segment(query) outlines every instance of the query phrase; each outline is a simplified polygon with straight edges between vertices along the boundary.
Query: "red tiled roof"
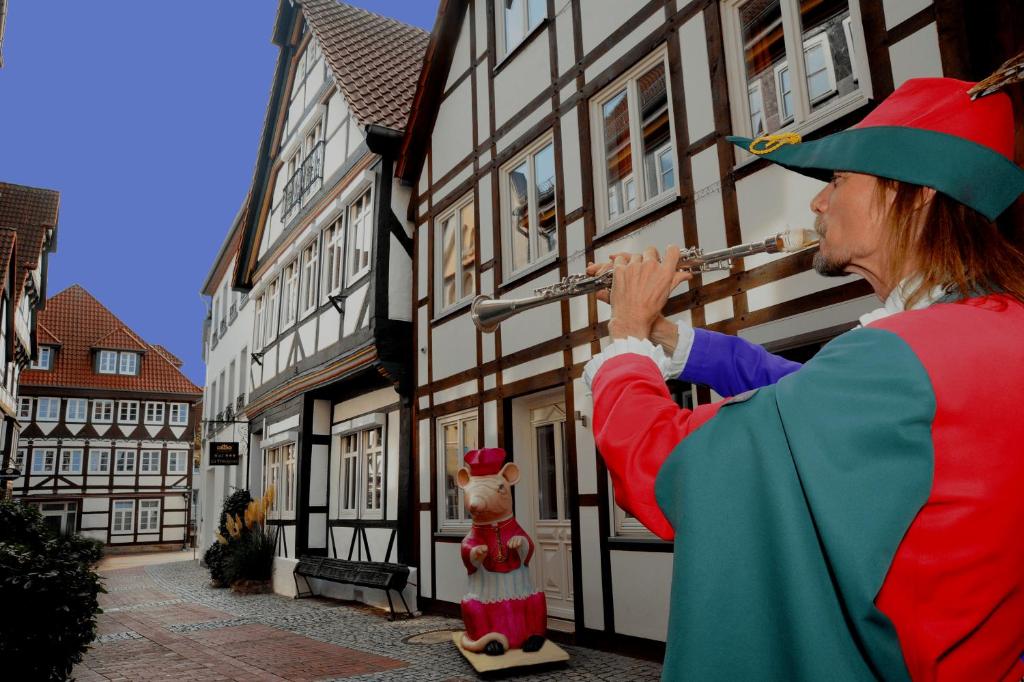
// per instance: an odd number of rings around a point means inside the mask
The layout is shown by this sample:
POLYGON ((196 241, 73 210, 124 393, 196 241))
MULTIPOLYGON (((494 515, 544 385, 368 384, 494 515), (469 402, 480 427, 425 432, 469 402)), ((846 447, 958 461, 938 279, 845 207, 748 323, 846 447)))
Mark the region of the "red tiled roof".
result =
POLYGON ((10 265, 12 257, 15 251, 16 241, 16 231, 10 228, 0 227, 0 274, 0 291, 2 291, 10 265))
POLYGON ((429 38, 427 31, 333 0, 300 0, 303 14, 321 45, 323 52, 350 107, 361 124, 375 124, 402 131, 406 123, 429 38))
POLYGON ((177 366, 156 346, 145 342, 81 286, 73 285, 48 300, 45 308, 39 314, 40 328, 62 340, 62 347, 54 356, 52 369, 48 371, 26 369, 21 375, 21 383, 25 385, 105 389, 123 391, 201 395, 201 389, 187 379, 177 366), (139 346, 129 346, 130 350, 154 350, 145 355, 140 363, 140 374, 136 376, 99 374, 93 370, 93 350, 98 340, 136 340, 139 346))
POLYGON ((152 344, 151 347, 152 348, 166 357, 174 365, 179 368, 183 366, 184 362, 165 348, 164 346, 157 344, 152 344))
POLYGON ((147 344, 140 339, 125 326, 118 326, 108 332, 92 342, 90 348, 95 349, 124 350, 145 352, 148 348, 147 344))
POLYGON ((19 299, 29 272, 34 270, 37 266, 48 228, 56 228, 60 201, 60 193, 54 190, 32 187, 0 182, 0 227, 7 227, 16 229, 18 236, 16 243, 17 260, 15 278, 15 303, 19 299))
POLYGON ((55 335, 46 327, 42 323, 37 321, 37 344, 41 345, 60 346, 62 343, 59 338, 55 335))

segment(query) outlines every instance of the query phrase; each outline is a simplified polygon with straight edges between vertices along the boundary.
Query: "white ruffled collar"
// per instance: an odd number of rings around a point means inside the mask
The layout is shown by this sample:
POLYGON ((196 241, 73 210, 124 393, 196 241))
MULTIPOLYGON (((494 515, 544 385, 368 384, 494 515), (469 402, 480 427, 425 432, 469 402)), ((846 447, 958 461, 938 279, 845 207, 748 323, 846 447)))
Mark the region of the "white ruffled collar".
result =
POLYGON ((859 317, 860 325, 865 326, 873 322, 907 310, 916 310, 928 307, 948 295, 947 289, 942 286, 937 286, 916 301, 910 309, 906 308, 906 300, 909 295, 916 287, 917 277, 905 279, 892 290, 881 308, 878 308, 859 317))

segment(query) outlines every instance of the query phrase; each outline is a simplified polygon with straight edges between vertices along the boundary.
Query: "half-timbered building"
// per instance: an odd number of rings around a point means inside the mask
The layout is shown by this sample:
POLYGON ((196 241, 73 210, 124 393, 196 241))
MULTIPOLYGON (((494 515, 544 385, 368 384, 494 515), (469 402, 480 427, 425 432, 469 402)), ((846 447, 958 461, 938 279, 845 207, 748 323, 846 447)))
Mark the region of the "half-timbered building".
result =
MULTIPOLYGON (((411 516, 401 491, 409 486, 411 394, 408 357, 411 353, 411 229, 405 219, 409 190, 395 182, 393 169, 428 36, 424 31, 332 0, 281 1, 273 39, 280 50, 250 195, 243 214, 232 287, 247 292, 253 320, 247 363, 248 482, 255 495, 273 485, 278 492, 270 523, 279 529, 275 590, 295 591, 291 571, 298 556, 316 555, 375 562, 407 562, 412 536, 404 524, 411 516)), ((317 585, 317 591, 359 597, 339 586, 317 585)))
MULTIPOLYGON (((470 524, 455 477, 465 451, 476 446, 504 446, 523 471, 515 492, 517 518, 538 544, 532 574, 546 594, 551 627, 575 633, 580 640, 664 641, 673 547, 658 540, 616 505, 590 429, 591 400, 580 377, 584 363, 606 343, 607 307, 585 297, 532 310, 506 321, 494 334, 479 333, 470 320, 470 304, 477 294, 522 298, 616 252, 673 244, 715 249, 755 241, 790 227, 811 227, 810 200, 821 184, 736 151, 724 137, 789 131, 813 139, 856 123, 898 85, 910 77, 943 75, 977 80, 1019 49, 1019 8, 950 0, 442 0, 408 123, 398 175, 414 187, 408 217, 415 224, 414 331, 415 384, 414 478, 420 605, 453 611, 467 586, 458 545, 470 524)), ((848 277, 825 279, 810 271, 811 253, 737 259, 727 271, 697 277, 669 300, 671 318, 743 337, 803 360, 877 304, 865 282, 848 277)), ((708 388, 671 383, 681 405, 711 400, 708 388)))
POLYGON ((20 432, 27 423, 18 410, 21 372, 28 367, 46 361, 46 354, 37 345, 38 335, 46 333, 38 328, 38 313, 45 303, 49 254, 55 250, 60 193, 52 190, 0 182, 0 415, 0 463, 5 474, 0 490, 0 496, 6 495, 18 481, 11 477, 24 470, 24 462, 17 457, 17 445, 20 432))
POLYGON ((39 315, 36 362, 22 373, 18 415, 24 425, 15 455, 24 475, 15 482, 14 496, 39 507, 46 521, 64 533, 78 532, 116 547, 181 546, 186 542, 191 497, 193 433, 197 416, 193 407, 202 392, 181 371, 182 361, 161 345, 146 342, 83 288, 75 284, 50 298, 39 315))

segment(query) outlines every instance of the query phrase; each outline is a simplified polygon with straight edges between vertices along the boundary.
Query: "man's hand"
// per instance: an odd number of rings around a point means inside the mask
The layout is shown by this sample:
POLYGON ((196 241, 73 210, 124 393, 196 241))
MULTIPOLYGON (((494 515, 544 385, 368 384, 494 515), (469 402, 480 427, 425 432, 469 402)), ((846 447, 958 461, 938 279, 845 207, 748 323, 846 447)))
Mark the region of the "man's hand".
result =
MULTIPOLYGON (((635 305, 645 298, 643 294, 636 300, 636 281, 632 282, 629 288, 629 299, 617 298, 620 307, 646 311, 640 315, 640 319, 648 319, 651 301, 658 301, 654 317, 642 334, 641 330, 645 322, 634 323, 634 313, 627 312, 627 318, 617 315, 613 306, 612 319, 609 323, 609 331, 613 338, 632 336, 639 338, 650 338, 652 342, 662 345, 669 355, 673 352, 678 341, 678 330, 675 324, 660 314, 669 295, 681 282, 692 279, 692 273, 675 271, 679 256, 679 248, 668 247, 665 262, 659 265, 658 251, 650 246, 642 256, 623 253, 613 254, 611 262, 599 264, 587 263, 586 273, 591 276, 600 275, 618 264, 627 265, 636 262, 635 276, 645 272, 645 278, 654 272, 658 278, 648 280, 648 295, 654 297, 637 309, 635 305)), ((596 295, 597 299, 610 304, 617 285, 621 289, 626 285, 618 283, 623 280, 618 269, 613 278, 613 289, 599 291, 596 295)))

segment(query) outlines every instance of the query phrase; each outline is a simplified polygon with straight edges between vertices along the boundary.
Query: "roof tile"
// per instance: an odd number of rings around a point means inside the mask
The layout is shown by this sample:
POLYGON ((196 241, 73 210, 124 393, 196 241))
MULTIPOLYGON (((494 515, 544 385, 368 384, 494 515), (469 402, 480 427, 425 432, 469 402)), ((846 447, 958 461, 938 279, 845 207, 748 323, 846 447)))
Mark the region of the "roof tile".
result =
POLYGON ((422 29, 333 0, 301 0, 304 16, 320 43, 324 54, 354 114, 361 124, 375 124, 402 131, 407 120, 430 34, 422 29))
POLYGON ((201 395, 201 389, 191 382, 168 356, 168 352, 153 344, 148 344, 83 288, 78 285, 73 285, 48 300, 45 308, 39 314, 40 330, 45 329, 47 334, 62 341, 62 347, 54 356, 52 369, 48 371, 27 369, 22 372, 20 381, 24 385, 103 389, 141 392, 183 394, 193 396, 201 395), (128 350, 155 351, 146 354, 140 365, 140 373, 136 376, 96 373, 93 369, 93 349, 99 344, 107 348, 123 348, 129 341, 135 345, 128 346, 128 350))

